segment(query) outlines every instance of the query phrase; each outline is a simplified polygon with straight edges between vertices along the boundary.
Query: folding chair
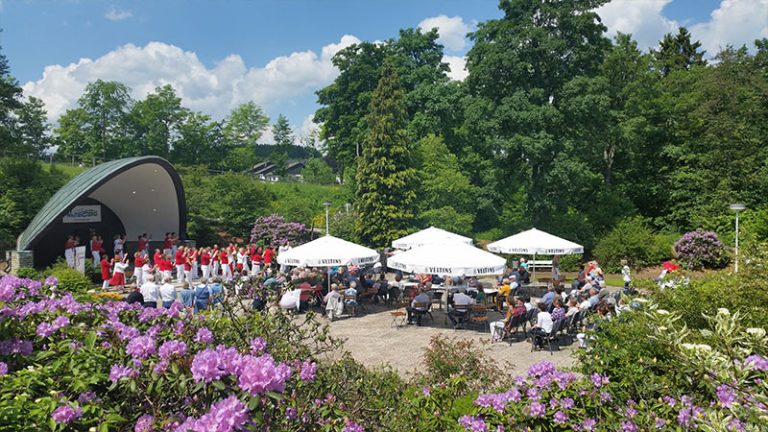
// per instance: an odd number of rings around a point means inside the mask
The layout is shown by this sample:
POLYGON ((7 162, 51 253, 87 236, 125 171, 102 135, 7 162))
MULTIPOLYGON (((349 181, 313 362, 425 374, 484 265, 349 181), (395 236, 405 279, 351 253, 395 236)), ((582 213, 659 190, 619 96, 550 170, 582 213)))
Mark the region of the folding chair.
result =
POLYGON ((454 331, 455 330, 462 326, 466 322, 469 317, 470 310, 469 305, 455 305, 451 311, 446 312, 444 320, 444 324, 447 326, 450 319, 448 314, 451 314, 457 321, 456 325, 453 326, 454 331), (451 312, 455 312, 452 315, 451 312))
POLYGON ((428 316, 434 324, 434 319, 431 310, 431 303, 425 303, 417 302, 413 305, 414 309, 412 313, 416 316, 417 320, 417 325, 421 325, 422 318, 428 316))
POLYGON ((390 311, 392 318, 391 327, 398 328, 402 327, 406 324, 407 312, 401 309, 390 311))
POLYGON ((487 313, 487 308, 484 307, 484 305, 479 305, 475 304, 471 305, 470 312, 470 322, 473 324, 479 324, 482 329, 488 328, 489 333, 490 331, 490 324, 487 313))

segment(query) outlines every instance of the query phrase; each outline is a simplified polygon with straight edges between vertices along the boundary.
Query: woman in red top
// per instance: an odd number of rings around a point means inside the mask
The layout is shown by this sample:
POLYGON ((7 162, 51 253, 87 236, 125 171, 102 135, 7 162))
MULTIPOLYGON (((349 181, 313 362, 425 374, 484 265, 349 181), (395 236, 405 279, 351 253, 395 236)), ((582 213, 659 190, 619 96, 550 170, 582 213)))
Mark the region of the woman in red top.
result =
POLYGON ((251 262, 251 276, 255 276, 259 273, 261 269, 262 257, 261 247, 252 247, 250 256, 251 262))
POLYGON ((160 250, 161 249, 156 249, 154 255, 153 254, 153 259, 152 261, 155 266, 158 266, 160 261, 162 260, 162 254, 160 250))
POLYGON ((110 279, 111 278, 110 274, 110 270, 112 265, 111 261, 108 260, 108 257, 105 253, 101 258, 100 265, 101 271, 101 275, 103 283, 102 287, 104 289, 108 288, 110 279))

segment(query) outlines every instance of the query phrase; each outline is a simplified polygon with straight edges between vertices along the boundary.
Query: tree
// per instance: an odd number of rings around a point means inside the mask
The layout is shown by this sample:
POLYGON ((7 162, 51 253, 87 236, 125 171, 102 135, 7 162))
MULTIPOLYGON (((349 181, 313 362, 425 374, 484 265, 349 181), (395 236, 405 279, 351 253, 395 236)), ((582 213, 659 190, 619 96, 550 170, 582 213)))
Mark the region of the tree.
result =
POLYGON ((188 110, 181 106, 181 99, 177 96, 173 87, 169 84, 156 88, 154 93, 149 93, 145 99, 136 103, 133 107, 131 114, 133 125, 136 129, 136 138, 133 144, 137 147, 134 154, 143 155, 158 155, 170 159, 171 151, 178 136, 178 128, 188 114, 188 110))
POLYGON ((362 42, 343 49, 334 56, 333 63, 341 72, 333 83, 317 92, 320 107, 315 115, 315 122, 321 124, 321 139, 325 142, 328 154, 338 162, 341 171, 356 164, 368 132, 368 124, 365 120, 373 93, 378 84, 385 58, 390 58, 398 74, 404 92, 404 100, 407 122, 418 117, 418 124, 409 130, 413 142, 430 133, 447 133, 442 130, 437 130, 436 125, 445 124, 446 111, 435 109, 423 109, 429 105, 436 107, 440 104, 432 100, 436 97, 444 100, 446 86, 451 91, 446 74, 449 66, 442 62, 443 48, 437 41, 439 35, 435 29, 423 33, 420 29, 402 29, 397 38, 389 39, 385 43, 371 42, 362 42))
POLYGON ((79 98, 78 103, 85 113, 85 122, 82 126, 88 147, 88 152, 86 156, 94 159, 99 158, 103 160, 119 158, 125 155, 124 148, 128 135, 128 117, 133 101, 130 96, 128 87, 121 83, 113 81, 104 81, 100 79, 87 85, 83 95, 79 98))
POLYGON ((175 142, 171 154, 171 162, 189 165, 202 165, 210 167, 218 166, 222 153, 223 139, 220 124, 211 120, 210 116, 196 112, 189 112, 177 127, 178 138, 175 142))
POLYGON ((685 27, 680 27, 677 35, 666 34, 660 42, 658 51, 653 51, 654 57, 657 63, 657 67, 663 76, 667 76, 671 72, 675 70, 687 70, 695 66, 703 66, 707 64, 703 57, 706 51, 699 51, 701 44, 699 41, 691 42, 691 35, 685 27))
POLYGON ((251 101, 240 105, 231 111, 229 115, 224 122, 223 132, 227 145, 234 146, 246 146, 255 147, 269 123, 269 118, 257 104, 251 101))
POLYGON ((287 175, 288 155, 290 148, 294 143, 294 136, 288 120, 284 115, 280 114, 272 129, 273 136, 275 143, 275 151, 271 154, 270 159, 276 166, 275 172, 278 176, 283 177, 287 175))
POLYGON ((450 152, 441 138, 434 135, 430 135, 420 141, 418 146, 421 165, 417 172, 417 177, 419 181, 418 196, 418 208, 422 226, 436 226, 464 234, 471 234, 475 207, 474 202, 478 192, 475 186, 471 184, 467 176, 462 173, 458 158, 450 152))
POLYGON ((407 138, 407 119, 404 102, 405 96, 392 60, 387 60, 384 64, 380 80, 371 100, 370 113, 367 117, 368 133, 363 148, 363 152, 357 172, 357 205, 359 216, 356 227, 359 238, 365 243, 378 248, 384 248, 394 239, 406 234, 412 225, 413 217, 412 203, 415 198, 413 187, 415 178, 415 171, 410 165, 410 155, 407 138))
MULTIPOLYGON (((551 216, 568 212, 568 197, 563 191, 562 175, 555 175, 559 170, 564 176, 578 168, 568 158, 560 155, 566 150, 563 129, 564 119, 560 107, 564 85, 578 75, 595 75, 611 42, 603 36, 605 29, 594 9, 606 2, 602 0, 578 0, 566 2, 516 1, 503 0, 499 3, 505 17, 481 23, 471 37, 475 42, 467 57, 468 76, 466 83, 470 97, 466 100, 464 133, 470 137, 477 156, 494 155, 494 174, 483 180, 483 190, 489 200, 504 200, 505 191, 514 191, 524 186, 526 205, 524 211, 536 225, 546 227, 551 216), (488 186, 492 187, 499 196, 490 195, 488 186)), ((486 229, 496 224, 499 220, 485 219, 486 229)), ((486 207, 488 214, 497 211, 486 207)))
POLYGON ((19 155, 24 155, 35 158, 40 156, 51 146, 50 125, 47 121, 47 114, 44 103, 40 99, 33 97, 29 97, 27 101, 18 108, 17 113, 18 118, 17 133, 20 142, 19 155))
POLYGON ((307 183, 314 184, 328 185, 336 183, 336 177, 330 167, 320 158, 313 158, 308 160, 301 173, 304 181, 307 183))
POLYGON ((272 129, 275 145, 281 148, 285 148, 294 144, 294 135, 288 120, 284 115, 280 114, 272 129))
POLYGON ((82 159, 89 150, 86 133, 88 118, 86 111, 82 108, 73 108, 66 111, 59 119, 59 125, 54 131, 54 142, 57 146, 57 153, 67 157, 82 159))
POLYGON ((10 75, 10 69, 7 58, 0 51, 0 154, 7 156, 13 154, 18 141, 15 131, 16 123, 16 118, 12 113, 21 106, 20 98, 23 90, 18 86, 18 82, 10 75))

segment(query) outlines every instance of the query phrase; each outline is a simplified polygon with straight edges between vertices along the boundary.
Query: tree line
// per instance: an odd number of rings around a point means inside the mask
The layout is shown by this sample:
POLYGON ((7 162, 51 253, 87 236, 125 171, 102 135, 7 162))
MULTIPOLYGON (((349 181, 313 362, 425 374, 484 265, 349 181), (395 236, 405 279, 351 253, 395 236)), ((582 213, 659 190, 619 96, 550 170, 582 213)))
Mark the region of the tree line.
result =
POLYGON ((594 9, 606 1, 535 2, 501 0, 499 18, 483 22, 468 37, 474 42, 465 59, 469 75, 463 82, 449 81, 437 32, 406 29, 385 43, 364 42, 342 49, 332 60, 341 73, 333 83, 317 92, 320 108, 315 114, 328 154, 337 160, 346 181, 356 181, 359 216, 358 234, 371 244, 380 246, 404 231, 434 220, 486 238, 497 238, 534 225, 583 243, 589 249, 621 220, 638 215, 657 231, 683 232, 700 226, 730 230, 728 204, 739 200, 752 209, 764 206, 768 183, 768 39, 755 40, 754 49, 726 46, 708 60, 700 45, 684 27, 663 37, 656 48, 643 52, 629 34, 619 34, 611 40, 594 9))

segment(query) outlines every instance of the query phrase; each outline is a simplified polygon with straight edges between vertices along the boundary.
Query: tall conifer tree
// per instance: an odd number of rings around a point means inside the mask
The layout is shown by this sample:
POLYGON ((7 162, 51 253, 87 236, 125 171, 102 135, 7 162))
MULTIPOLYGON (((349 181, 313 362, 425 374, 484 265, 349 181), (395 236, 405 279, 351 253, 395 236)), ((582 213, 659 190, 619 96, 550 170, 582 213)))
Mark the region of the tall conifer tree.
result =
POLYGON ((367 120, 368 130, 357 172, 357 204, 359 212, 356 228, 359 238, 366 244, 383 249, 394 239, 407 233, 413 219, 412 203, 415 197, 413 186, 416 171, 411 167, 410 155, 406 130, 408 121, 404 101, 405 94, 392 61, 388 58, 384 63, 378 85, 373 95, 367 120))

